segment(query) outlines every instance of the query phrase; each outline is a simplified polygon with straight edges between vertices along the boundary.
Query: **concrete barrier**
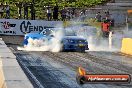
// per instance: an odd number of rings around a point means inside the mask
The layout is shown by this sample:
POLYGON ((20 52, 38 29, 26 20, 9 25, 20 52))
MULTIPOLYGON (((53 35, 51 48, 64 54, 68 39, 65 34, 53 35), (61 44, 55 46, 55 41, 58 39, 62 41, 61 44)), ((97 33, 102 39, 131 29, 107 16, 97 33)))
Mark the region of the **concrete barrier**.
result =
POLYGON ((2 40, 1 38, 0 41, 0 88, 33 88, 33 85, 32 85, 27 77, 19 65, 16 59, 16 57, 11 51, 5 44, 2 40))
POLYGON ((13 36, 5 35, 0 35, 0 36, 6 44, 15 44, 22 45, 23 43, 24 36, 17 36, 11 35, 13 36))
POLYGON ((121 52, 123 53, 132 55, 132 38, 123 38, 122 43, 121 52))

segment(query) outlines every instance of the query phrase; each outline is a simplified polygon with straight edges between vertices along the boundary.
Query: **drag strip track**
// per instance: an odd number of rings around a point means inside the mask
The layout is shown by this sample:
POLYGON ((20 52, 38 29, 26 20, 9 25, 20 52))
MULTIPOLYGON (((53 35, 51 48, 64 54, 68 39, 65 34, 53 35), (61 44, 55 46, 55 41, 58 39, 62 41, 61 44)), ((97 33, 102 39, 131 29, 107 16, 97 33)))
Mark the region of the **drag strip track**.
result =
POLYGON ((71 66, 75 67, 82 66, 86 68, 87 68, 88 72, 93 73, 99 73, 97 74, 103 73, 107 73, 105 74, 112 73, 114 74, 119 73, 123 73, 132 74, 132 70, 129 69, 132 69, 132 67, 129 67, 122 64, 124 63, 119 62, 109 59, 97 57, 88 53, 84 53, 70 52, 53 53, 49 52, 43 52, 42 54, 46 55, 54 59, 56 59, 67 64, 69 63, 71 66), (93 68, 96 67, 95 69, 93 68), (55 58, 56 57, 58 58, 55 58))
POLYGON ((60 52, 56 53, 48 52, 32 52, 20 51, 14 50, 14 53, 17 57, 17 59, 19 63, 24 70, 30 80, 34 86, 36 88, 132 88, 132 84, 86 84, 82 86, 78 85, 76 82, 76 78, 77 67, 80 66, 84 67, 87 71, 88 73, 99 74, 112 74, 128 73, 132 75, 131 67, 127 66, 122 63, 111 59, 107 59, 104 57, 98 57, 94 55, 92 55, 88 52, 84 53, 72 52, 60 52), (28 69, 25 69, 26 68, 28 69))
MULTIPOLYGON (((64 73, 61 71, 59 70, 61 69, 57 69, 51 66, 48 62, 43 60, 43 58, 32 56, 27 52, 19 52, 21 51, 14 53, 17 57, 17 59, 19 63, 28 77, 29 79, 32 83, 34 87, 35 88, 80 88, 78 84, 77 84, 75 79, 73 80, 64 73)), ((60 68, 63 69, 63 67, 60 68)))
MULTIPOLYGON (((21 60, 20 55, 20 51, 19 53, 15 53, 16 57, 18 61, 18 62, 25 73, 35 88, 44 88, 37 79, 32 73, 25 65, 21 60)), ((21 51, 21 53, 22 53, 22 52, 21 51)))
MULTIPOLYGON (((65 70, 63 66, 59 67, 59 69, 57 69, 49 65, 49 63, 45 62, 45 60, 40 56, 34 55, 38 52, 26 52, 22 53, 24 52, 21 52, 14 54, 21 59, 18 60, 25 65, 35 77, 33 77, 29 80, 33 80, 31 82, 34 84, 36 84, 35 82, 37 81, 33 81, 37 79, 32 79, 36 77, 39 82, 37 85, 37 86, 35 85, 35 88, 44 88, 42 87, 46 88, 107 88, 107 86, 102 84, 90 84, 81 86, 77 84, 75 78, 76 80, 76 73, 71 71, 72 70, 67 69, 65 70), (43 87, 38 86, 40 83, 43 87)), ((59 64, 59 62, 56 63, 59 64)), ((28 71, 26 70, 25 70, 26 72, 28 71)), ((44 55, 43 57, 45 57, 44 55)), ((49 57, 48 59, 50 59, 49 57)), ((54 62, 53 64, 55 64, 54 62)))
MULTIPOLYGON (((87 73, 100 74, 128 74, 132 75, 132 70, 131 72, 132 67, 130 67, 123 65, 123 63, 112 60, 111 59, 101 58, 94 56, 88 53, 84 53, 70 52, 53 53, 52 53, 50 52, 41 52, 42 55, 39 56, 46 55, 49 57, 53 58, 55 60, 65 63, 65 64, 71 66, 69 67, 73 67, 76 70, 78 66, 82 66, 89 72, 87 73)), ((111 88, 115 88, 115 87, 118 88, 118 87, 121 88, 131 88, 132 86, 132 84, 118 84, 120 85, 116 84, 118 85, 114 85, 114 87, 112 85, 108 85, 113 87, 111 88)))

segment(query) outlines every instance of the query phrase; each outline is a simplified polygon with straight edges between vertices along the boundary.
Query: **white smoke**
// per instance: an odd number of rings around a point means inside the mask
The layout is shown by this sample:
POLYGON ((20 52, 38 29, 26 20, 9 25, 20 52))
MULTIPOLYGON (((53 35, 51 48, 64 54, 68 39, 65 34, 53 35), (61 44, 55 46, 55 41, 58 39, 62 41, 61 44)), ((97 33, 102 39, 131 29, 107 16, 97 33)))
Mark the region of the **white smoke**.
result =
MULTIPOLYGON (((124 35, 121 33, 116 31, 112 36, 111 38, 103 38, 102 35, 101 29, 95 29, 95 27, 89 26, 84 26, 78 25, 77 27, 73 26, 75 27, 71 29, 73 29, 76 30, 77 34, 77 36, 80 36, 86 38, 88 42, 89 50, 90 51, 119 51, 121 47, 121 45, 122 39, 124 35), (111 44, 110 42, 111 39, 111 44)), ((80 22, 82 19, 81 15, 80 17, 79 17, 74 20, 71 21, 75 22, 72 24, 77 24, 79 20, 80 22)), ((86 17, 87 19, 87 16, 82 16, 84 17, 84 21, 86 17)))
MULTIPOLYGON (((72 25, 74 26, 64 29, 67 30, 74 31, 77 36, 82 37, 86 39, 87 39, 88 43, 89 51, 119 51, 121 47, 122 39, 122 38, 127 37, 132 37, 132 32, 127 31, 123 29, 124 30, 114 31, 114 33, 111 38, 112 41, 110 42, 112 43, 110 47, 109 44, 110 46, 109 42, 109 38, 103 38, 101 32, 101 30, 99 29, 97 29, 91 26, 84 26, 78 25, 76 26, 72 25)), ((26 48, 22 48, 18 47, 19 50, 36 51, 48 51, 57 52, 61 51, 62 43, 61 45, 61 40, 64 35, 64 30, 62 30, 63 28, 59 25, 57 26, 59 27, 57 27, 55 28, 60 28, 62 29, 60 30, 59 30, 54 34, 53 32, 54 37, 52 38, 50 42, 48 40, 44 39, 34 40, 30 38, 29 39, 28 41, 29 43, 26 48)), ((75 22, 74 24, 76 24, 75 22)), ((70 33, 69 34, 70 36, 70 33)))
POLYGON ((122 44, 122 39, 125 38, 132 38, 132 31, 127 31, 127 29, 123 28, 119 30, 114 30, 111 38, 104 38, 101 36, 93 35, 87 36, 87 41, 88 39, 90 51, 120 51, 122 44), (111 39, 111 43, 110 42, 111 39), (109 45, 111 44, 111 46, 109 45))
POLYGON ((109 36, 111 37, 107 38, 102 37, 102 33, 100 29, 97 29, 91 26, 83 26, 85 27, 80 27, 79 31, 78 29, 77 31, 77 35, 83 37, 87 39, 89 48, 89 51, 116 51, 120 50, 122 38, 123 36, 120 32, 116 32, 113 34, 109 36))
POLYGON ((19 50, 34 51, 44 51, 59 52, 60 51, 62 47, 61 40, 64 35, 63 32, 63 30, 57 30, 56 33, 53 34, 54 37, 53 38, 49 40, 45 38, 43 39, 34 39, 34 40, 31 38, 28 39, 28 45, 25 47, 24 48, 20 47, 16 48, 19 50))

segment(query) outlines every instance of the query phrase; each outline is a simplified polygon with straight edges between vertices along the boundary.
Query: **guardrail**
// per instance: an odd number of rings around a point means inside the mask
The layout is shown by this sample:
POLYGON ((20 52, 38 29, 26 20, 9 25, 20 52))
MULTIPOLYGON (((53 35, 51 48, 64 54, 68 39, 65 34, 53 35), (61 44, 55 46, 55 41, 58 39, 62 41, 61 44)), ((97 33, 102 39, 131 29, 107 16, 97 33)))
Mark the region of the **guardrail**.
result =
POLYGON ((12 52, 6 45, 2 39, 0 37, 0 88, 33 88, 33 86, 27 77, 24 73, 20 66, 19 65, 16 59, 16 57, 12 52))

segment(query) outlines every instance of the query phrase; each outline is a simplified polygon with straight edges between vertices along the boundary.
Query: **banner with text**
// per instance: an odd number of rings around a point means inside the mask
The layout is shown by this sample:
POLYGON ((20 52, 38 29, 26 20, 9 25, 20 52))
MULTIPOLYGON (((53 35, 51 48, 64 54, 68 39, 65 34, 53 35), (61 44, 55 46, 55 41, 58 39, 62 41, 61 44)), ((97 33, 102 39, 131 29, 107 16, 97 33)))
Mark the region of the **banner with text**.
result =
POLYGON ((63 26, 63 22, 61 21, 50 21, 36 20, 24 20, 10 19, 0 19, 0 34, 7 35, 24 35, 26 33, 40 33, 43 29, 48 28, 58 27, 62 27, 63 26))

